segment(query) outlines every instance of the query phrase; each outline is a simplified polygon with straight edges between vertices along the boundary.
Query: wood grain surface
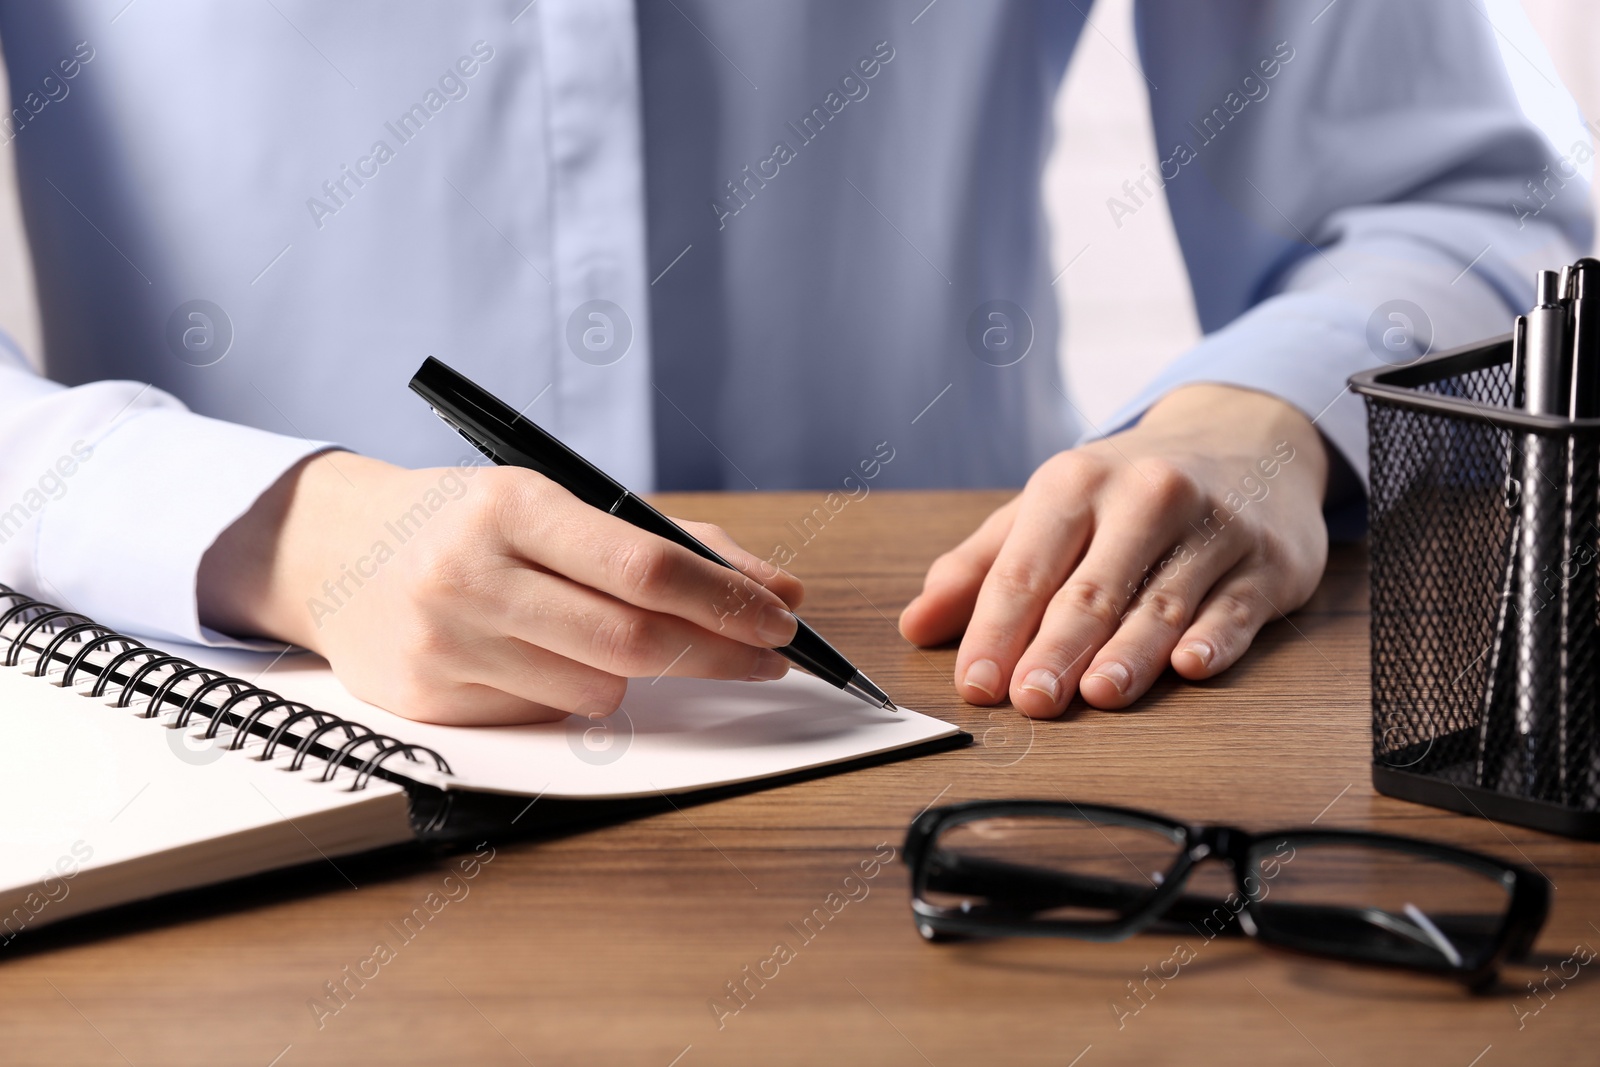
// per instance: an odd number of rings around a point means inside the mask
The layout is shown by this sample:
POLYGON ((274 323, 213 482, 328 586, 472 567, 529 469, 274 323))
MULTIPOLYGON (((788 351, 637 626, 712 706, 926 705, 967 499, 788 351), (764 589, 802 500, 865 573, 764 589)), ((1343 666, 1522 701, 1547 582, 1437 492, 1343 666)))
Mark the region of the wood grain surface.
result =
POLYGON ((1029 723, 1010 710, 966 707, 950 685, 954 649, 917 650, 899 638, 893 622, 937 554, 971 530, 1003 494, 877 492, 844 508, 802 545, 790 527, 820 503, 820 493, 662 497, 671 514, 718 522, 762 556, 786 539, 809 591, 804 615, 902 703, 960 724, 979 739, 971 748, 729 799, 561 839, 492 841, 469 881, 460 870, 473 854, 347 859, 149 903, 19 938, 0 951, 0 1062, 67 1064, 627 1064, 690 1067, 712 1064, 1315 1064, 1566 1065, 1597 1061, 1600 961, 1576 964, 1600 946, 1599 847, 1377 797, 1369 784, 1367 561, 1360 547, 1337 548, 1322 586, 1307 608, 1266 628, 1250 656, 1220 679, 1196 686, 1167 676, 1131 713, 1072 710, 1060 721, 1029 723), (1145 807, 1195 821, 1378 828, 1459 843, 1538 867, 1558 886, 1534 965, 1513 967, 1495 992, 1472 997, 1447 981, 1298 957, 1242 942, 1154 934, 1106 945, 1051 940, 925 945, 909 922, 905 866, 873 862, 900 845, 908 821, 931 803, 1005 796, 1064 797, 1145 807), (1193 954, 1173 978, 1172 962, 1180 942, 1193 954))

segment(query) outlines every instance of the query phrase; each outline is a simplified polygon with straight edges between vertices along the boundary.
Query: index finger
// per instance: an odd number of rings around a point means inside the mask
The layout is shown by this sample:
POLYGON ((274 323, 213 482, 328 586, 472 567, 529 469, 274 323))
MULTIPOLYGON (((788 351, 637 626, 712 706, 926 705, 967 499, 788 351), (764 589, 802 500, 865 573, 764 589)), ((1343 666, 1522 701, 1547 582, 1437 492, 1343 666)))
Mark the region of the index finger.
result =
POLYGON ((673 521, 711 548, 745 575, 756 580, 774 592, 792 609, 797 608, 804 599, 804 587, 802 581, 768 559, 763 559, 741 546, 722 528, 713 524, 683 520, 673 517, 673 521))
POLYGON ((502 517, 502 533, 512 549, 525 558, 580 583, 647 610, 673 615, 748 644, 779 648, 794 640, 798 622, 781 597, 755 580, 584 503, 549 482, 550 492, 540 493, 537 502, 528 493, 502 517))

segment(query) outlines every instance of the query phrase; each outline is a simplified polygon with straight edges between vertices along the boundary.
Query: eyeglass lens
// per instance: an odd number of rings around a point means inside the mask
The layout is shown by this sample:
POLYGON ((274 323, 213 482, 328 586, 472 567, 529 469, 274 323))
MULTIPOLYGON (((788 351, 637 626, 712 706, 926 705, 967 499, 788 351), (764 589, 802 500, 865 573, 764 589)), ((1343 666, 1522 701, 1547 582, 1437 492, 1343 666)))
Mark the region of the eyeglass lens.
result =
POLYGON ((1051 816, 1022 815, 978 818, 949 825, 933 844, 923 890, 924 901, 935 906, 1002 913, 1039 920, 1114 921, 1143 909, 1177 859, 1182 846, 1167 829, 1051 816))
POLYGON ((1258 880, 1256 915, 1261 938, 1313 951, 1378 959, 1425 968, 1471 969, 1488 959, 1510 904, 1509 883, 1488 872, 1434 857, 1363 844, 1290 838, 1256 843, 1252 851, 1253 876, 1258 880))

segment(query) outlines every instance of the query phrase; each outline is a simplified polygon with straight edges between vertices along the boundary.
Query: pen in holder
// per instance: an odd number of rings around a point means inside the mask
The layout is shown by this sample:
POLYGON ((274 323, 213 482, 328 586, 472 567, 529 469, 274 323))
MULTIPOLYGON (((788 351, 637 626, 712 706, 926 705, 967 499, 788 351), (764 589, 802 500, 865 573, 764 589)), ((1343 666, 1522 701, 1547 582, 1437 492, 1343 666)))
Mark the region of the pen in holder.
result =
POLYGON ((1600 418, 1535 413, 1529 396, 1528 349, 1540 339, 1522 334, 1517 345, 1509 336, 1405 365, 1363 372, 1350 382, 1367 403, 1370 439, 1371 634, 1374 786, 1387 795, 1577 837, 1600 839, 1600 772, 1595 734, 1600 600, 1596 591, 1597 511, 1600 507, 1600 418))
MULTIPOLYGON (((1562 655, 1565 645, 1561 628, 1565 613, 1563 549, 1567 495, 1567 440, 1526 432, 1520 435, 1520 517, 1513 543, 1516 559, 1513 709, 1514 748, 1510 762, 1511 781, 1498 784, 1525 796, 1543 800, 1561 800, 1558 728, 1566 710, 1562 655)), ((1534 415, 1564 416, 1570 371, 1570 338, 1558 275, 1551 270, 1539 273, 1537 302, 1514 337, 1513 364, 1520 366, 1521 382, 1512 387, 1523 395, 1523 409, 1534 415)))

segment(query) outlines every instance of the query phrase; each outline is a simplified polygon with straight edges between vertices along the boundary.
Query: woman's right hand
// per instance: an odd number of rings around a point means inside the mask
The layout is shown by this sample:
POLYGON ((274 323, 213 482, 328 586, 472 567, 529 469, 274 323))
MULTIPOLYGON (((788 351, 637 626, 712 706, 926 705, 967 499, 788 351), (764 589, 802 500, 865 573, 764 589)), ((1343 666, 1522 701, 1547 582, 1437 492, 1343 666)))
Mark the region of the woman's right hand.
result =
POLYGON ((203 624, 233 635, 285 640, 322 654, 352 694, 412 719, 453 724, 506 724, 552 720, 569 713, 599 718, 618 709, 629 677, 686 676, 763 681, 783 676, 789 663, 772 650, 794 639, 800 581, 740 548, 717 527, 685 523, 687 529, 743 572, 739 574, 591 507, 536 472, 507 466, 408 470, 347 452, 312 456, 290 471, 208 549, 199 572, 199 597, 203 624))

